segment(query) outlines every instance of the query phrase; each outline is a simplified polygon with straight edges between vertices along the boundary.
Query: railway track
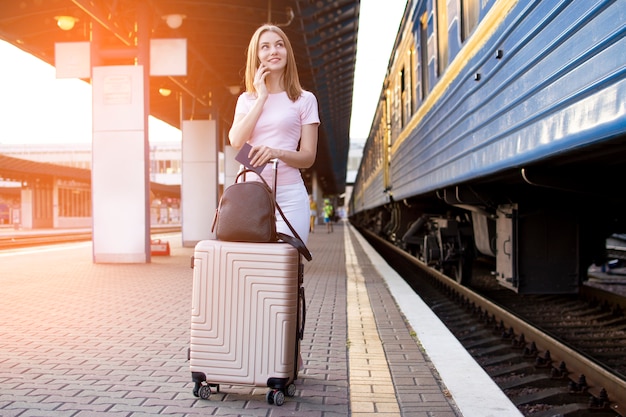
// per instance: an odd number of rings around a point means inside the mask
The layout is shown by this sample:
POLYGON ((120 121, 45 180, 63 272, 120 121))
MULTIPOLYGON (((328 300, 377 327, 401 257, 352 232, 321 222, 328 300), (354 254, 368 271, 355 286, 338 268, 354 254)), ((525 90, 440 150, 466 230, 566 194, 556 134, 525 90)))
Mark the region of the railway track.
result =
POLYGON ((625 299, 587 288, 580 298, 568 296, 520 296, 509 291, 490 288, 468 288, 429 268, 417 259, 367 231, 361 231, 368 240, 406 280, 450 329, 525 416, 540 417, 562 416, 567 417, 626 417, 626 379, 625 375, 626 321, 623 315, 625 299))
MULTIPOLYGON (((52 230, 40 231, 34 230, 27 233, 7 233, 0 236, 0 250, 12 249, 42 245, 66 243, 85 241, 91 240, 92 236, 91 231, 84 229, 78 229, 74 231, 70 230, 52 230)), ((180 226, 157 227, 151 229, 151 234, 171 233, 180 232, 181 228, 180 226)))

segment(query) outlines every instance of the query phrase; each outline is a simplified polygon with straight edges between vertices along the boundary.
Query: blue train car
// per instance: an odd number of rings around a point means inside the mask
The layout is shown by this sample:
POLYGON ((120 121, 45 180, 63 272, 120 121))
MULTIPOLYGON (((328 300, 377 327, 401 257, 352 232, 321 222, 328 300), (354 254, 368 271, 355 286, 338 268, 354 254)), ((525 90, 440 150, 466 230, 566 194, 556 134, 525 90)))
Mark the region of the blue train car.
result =
POLYGON ((605 239, 613 233, 623 233, 626 228, 626 194, 622 190, 626 168, 626 1, 604 0, 579 1, 463 0, 415 0, 408 3, 396 40, 379 103, 354 186, 350 207, 350 221, 383 237, 461 282, 471 281, 473 261, 486 257, 494 261, 493 274, 500 284, 520 293, 576 293, 591 264, 605 262, 605 239))

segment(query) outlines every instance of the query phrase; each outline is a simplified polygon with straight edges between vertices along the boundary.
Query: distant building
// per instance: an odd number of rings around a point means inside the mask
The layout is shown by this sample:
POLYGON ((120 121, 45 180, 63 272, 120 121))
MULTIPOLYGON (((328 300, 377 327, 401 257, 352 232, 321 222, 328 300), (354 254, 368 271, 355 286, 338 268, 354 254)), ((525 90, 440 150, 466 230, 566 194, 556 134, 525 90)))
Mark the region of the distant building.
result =
MULTIPOLYGON (((57 180, 46 188, 41 186, 33 188, 31 184, 3 181, 0 177, 0 225, 17 224, 26 228, 38 228, 40 223, 50 227, 87 227, 91 225, 91 191, 88 184, 70 180, 57 180)), ((90 170, 92 164, 91 143, 86 144, 38 144, 0 145, 0 154, 10 157, 30 161, 90 170)), ((181 186, 181 142, 150 144, 150 182, 170 186, 181 186)), ((151 224, 180 223, 179 198, 164 198, 151 193, 151 224)))
MULTIPOLYGON (((85 144, 40 144, 0 145, 0 154, 23 159, 91 170, 92 157, 91 152, 91 143, 85 144)), ((181 185, 181 142, 163 142, 150 144, 150 181, 166 185, 181 185)))

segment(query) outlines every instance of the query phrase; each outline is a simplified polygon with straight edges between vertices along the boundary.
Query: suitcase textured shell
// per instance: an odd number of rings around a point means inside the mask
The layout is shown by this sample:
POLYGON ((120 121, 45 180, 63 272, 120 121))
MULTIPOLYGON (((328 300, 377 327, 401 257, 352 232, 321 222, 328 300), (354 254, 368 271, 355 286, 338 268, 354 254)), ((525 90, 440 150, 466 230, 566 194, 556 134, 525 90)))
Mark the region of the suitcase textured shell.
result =
POLYGON ((205 373, 207 383, 214 384, 226 383, 259 386, 267 386, 270 378, 286 378, 291 382, 294 378, 298 347, 296 338, 297 328, 299 254, 291 245, 283 243, 251 243, 208 240, 199 242, 195 247, 194 260, 190 357, 191 371, 205 373))

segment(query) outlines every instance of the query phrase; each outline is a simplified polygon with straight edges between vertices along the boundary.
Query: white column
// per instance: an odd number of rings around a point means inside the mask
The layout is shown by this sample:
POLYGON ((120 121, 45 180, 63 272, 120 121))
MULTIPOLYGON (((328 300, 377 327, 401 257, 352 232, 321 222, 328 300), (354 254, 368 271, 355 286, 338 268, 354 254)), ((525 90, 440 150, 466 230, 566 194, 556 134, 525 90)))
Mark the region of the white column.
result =
POLYGON ((316 224, 323 224, 322 207, 323 209, 323 191, 319 184, 317 171, 313 171, 312 183, 311 188, 312 188, 311 193, 312 194, 317 206, 317 215, 316 224))
POLYGON ((218 201, 218 167, 217 124, 215 120, 184 120, 182 124, 182 169, 181 192, 182 227, 182 242, 184 247, 193 247, 198 241, 214 238, 211 228, 218 201))
POLYGON ((93 260, 97 263, 144 263, 150 260, 150 249, 146 237, 149 232, 146 228, 148 210, 146 206, 147 197, 145 157, 145 123, 143 66, 106 66, 93 68, 92 78, 93 92, 92 201, 93 207, 93 260))

